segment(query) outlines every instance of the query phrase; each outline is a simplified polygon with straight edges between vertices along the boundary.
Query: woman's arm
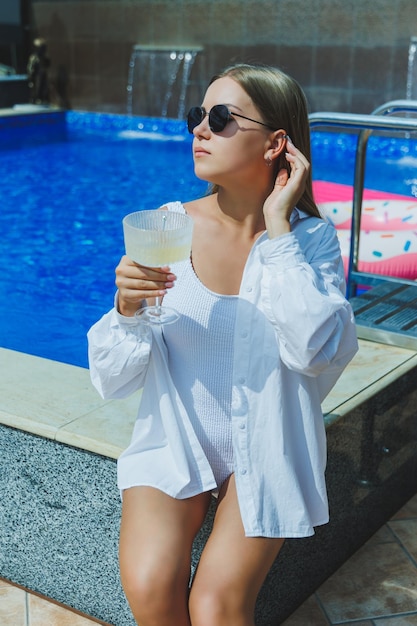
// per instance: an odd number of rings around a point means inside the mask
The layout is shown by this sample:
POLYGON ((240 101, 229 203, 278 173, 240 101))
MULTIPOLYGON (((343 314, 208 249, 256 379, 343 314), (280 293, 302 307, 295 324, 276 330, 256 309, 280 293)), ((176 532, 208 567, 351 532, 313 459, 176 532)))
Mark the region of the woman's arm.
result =
POLYGON ((136 311, 145 303, 146 299, 164 295, 168 289, 174 285, 175 277, 168 268, 150 268, 138 265, 123 255, 116 269, 116 285, 118 289, 115 301, 115 307, 93 326, 88 333, 90 375, 94 385, 103 398, 117 398, 126 397, 141 387, 143 383, 151 350, 152 336, 151 330, 140 322, 135 316, 136 311))
POLYGON ((126 397, 142 387, 146 373, 152 344, 152 334, 150 329, 141 323, 134 317, 127 317, 120 314, 117 309, 118 305, 118 298, 116 294, 115 308, 103 316, 88 332, 88 351, 90 374, 92 383, 103 398, 121 398, 126 397))
POLYGON ((345 286, 343 267, 336 231, 332 226, 316 218, 305 218, 297 221, 292 232, 265 242, 261 249, 264 265, 261 289, 261 297, 264 310, 276 329, 281 358, 287 367, 311 376, 316 376, 331 366, 341 370, 349 362, 358 349, 353 312, 344 294, 345 286))
POLYGON ((305 217, 291 222, 293 211, 304 191, 310 165, 306 157, 288 140, 286 158, 290 166, 290 172, 283 168, 278 172, 273 189, 264 204, 263 210, 269 238, 261 247, 264 265, 261 289, 261 301, 264 310, 275 327, 280 349, 281 360, 290 368, 311 376, 316 376, 330 368, 341 371, 357 350, 357 339, 352 309, 345 297, 345 278, 336 230, 322 219, 305 217))

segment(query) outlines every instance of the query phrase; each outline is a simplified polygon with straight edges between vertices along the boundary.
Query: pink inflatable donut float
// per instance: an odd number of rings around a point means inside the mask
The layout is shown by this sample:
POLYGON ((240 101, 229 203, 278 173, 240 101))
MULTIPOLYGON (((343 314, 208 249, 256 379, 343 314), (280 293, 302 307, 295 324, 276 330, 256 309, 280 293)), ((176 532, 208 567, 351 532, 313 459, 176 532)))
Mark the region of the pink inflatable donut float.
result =
MULTIPOLYGON (((361 231, 377 231, 386 230, 390 231, 417 230, 417 201, 411 200, 390 199, 384 200, 379 199, 369 200, 363 200, 361 219, 361 231)), ((350 230, 351 225, 352 205, 352 201, 336 201, 317 204, 322 215, 326 217, 338 229, 346 229, 350 230)))
MULTIPOLYGON (((364 188, 363 195, 361 222, 361 233, 359 245, 359 271, 413 280, 417 279, 417 198, 364 188)), ((321 214, 336 227, 340 243, 345 271, 347 275, 350 247, 350 235, 353 198, 353 190, 351 186, 324 181, 313 181, 314 195, 321 214)))
MULTIPOLYGON (((417 279, 417 227, 416 230, 387 230, 361 231, 359 246, 359 262, 358 267, 359 271, 375 274, 392 276, 412 280, 417 279)), ((340 243, 345 272, 347 274, 351 235, 350 230, 342 229, 337 229, 338 238, 340 243)))

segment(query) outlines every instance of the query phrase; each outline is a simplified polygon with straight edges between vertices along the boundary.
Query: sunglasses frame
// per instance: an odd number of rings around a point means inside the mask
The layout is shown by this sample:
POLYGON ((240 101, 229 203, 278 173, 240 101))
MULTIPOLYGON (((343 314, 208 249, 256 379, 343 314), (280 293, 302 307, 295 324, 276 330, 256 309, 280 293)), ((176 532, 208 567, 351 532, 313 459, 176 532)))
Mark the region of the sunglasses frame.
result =
MULTIPOLYGON (((193 106, 189 111, 187 115, 187 127, 190 134, 193 134, 195 127, 201 123, 207 115, 209 119, 209 127, 212 132, 219 133, 225 129, 228 123, 236 117, 242 118, 259 124, 271 130, 276 130, 264 123, 259 121, 237 113, 231 112, 227 106, 223 104, 214 105, 208 112, 204 107, 193 106), (213 122, 212 111, 215 109, 220 110, 227 114, 227 118, 224 119, 224 125, 218 129, 213 128, 213 122), (197 110, 200 112, 201 118, 195 125, 193 119, 191 124, 190 115, 197 110)), ((221 120, 223 122, 222 117, 221 120)))

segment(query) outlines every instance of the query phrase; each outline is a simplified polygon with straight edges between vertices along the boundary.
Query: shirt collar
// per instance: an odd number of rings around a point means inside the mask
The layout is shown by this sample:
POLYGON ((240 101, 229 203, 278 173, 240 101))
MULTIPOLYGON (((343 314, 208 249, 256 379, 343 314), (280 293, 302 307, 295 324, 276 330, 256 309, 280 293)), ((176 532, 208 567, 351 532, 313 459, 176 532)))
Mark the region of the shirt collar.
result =
POLYGON ((292 224, 298 220, 310 217, 310 215, 306 212, 296 207, 295 207, 292 212, 290 218, 290 224, 292 224))

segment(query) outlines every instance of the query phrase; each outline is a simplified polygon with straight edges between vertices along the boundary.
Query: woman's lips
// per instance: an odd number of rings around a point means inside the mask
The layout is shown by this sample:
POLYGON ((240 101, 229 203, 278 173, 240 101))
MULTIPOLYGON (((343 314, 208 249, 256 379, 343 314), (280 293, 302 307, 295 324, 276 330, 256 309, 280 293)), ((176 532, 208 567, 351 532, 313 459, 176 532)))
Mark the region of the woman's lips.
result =
POLYGON ((194 156, 197 158, 210 154, 210 153, 202 148, 196 148, 194 151, 194 156))

